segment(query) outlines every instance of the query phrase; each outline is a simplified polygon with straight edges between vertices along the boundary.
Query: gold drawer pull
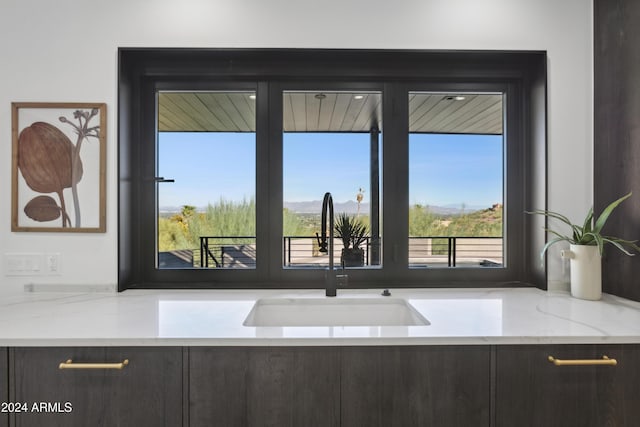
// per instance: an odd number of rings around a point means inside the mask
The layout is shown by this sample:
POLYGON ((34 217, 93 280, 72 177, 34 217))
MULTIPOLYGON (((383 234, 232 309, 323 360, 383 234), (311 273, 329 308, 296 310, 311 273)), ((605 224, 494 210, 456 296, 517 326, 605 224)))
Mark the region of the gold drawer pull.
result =
POLYGON ((617 366, 617 359, 611 359, 607 356, 603 355, 601 359, 571 359, 567 360, 557 359, 552 356, 548 356, 548 360, 552 363, 557 366, 575 366, 596 365, 617 366))
POLYGON ((65 362, 60 363, 59 369, 116 369, 120 370, 127 366, 129 362, 127 358, 123 362, 117 363, 74 363, 70 358, 65 362))

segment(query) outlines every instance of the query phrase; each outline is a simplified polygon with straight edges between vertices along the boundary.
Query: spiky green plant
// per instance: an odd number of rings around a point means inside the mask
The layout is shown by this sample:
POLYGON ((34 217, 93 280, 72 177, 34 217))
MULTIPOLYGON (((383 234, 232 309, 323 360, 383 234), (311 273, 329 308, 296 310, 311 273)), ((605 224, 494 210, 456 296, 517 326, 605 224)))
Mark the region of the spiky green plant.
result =
POLYGON ((610 215, 618 205, 631 196, 631 192, 609 204, 597 218, 594 218, 593 208, 590 208, 582 225, 574 224, 565 216, 556 212, 544 210, 527 211, 528 214, 540 214, 560 221, 569 226, 571 230, 571 234, 563 234, 557 231, 547 228, 544 229, 555 236, 553 239, 546 243, 541 252, 542 259, 549 247, 558 242, 565 241, 575 245, 582 245, 597 246, 601 256, 604 252, 604 247, 607 243, 611 244, 625 254, 631 256, 636 255, 630 251, 638 252, 640 249, 636 244, 637 240, 628 240, 616 237, 603 235, 602 231, 610 215))
POLYGON ((366 241, 368 230, 367 226, 358 219, 359 218, 349 216, 345 213, 341 213, 337 217, 335 224, 335 229, 338 238, 340 238, 343 242, 344 248, 348 249, 349 247, 357 248, 366 241))

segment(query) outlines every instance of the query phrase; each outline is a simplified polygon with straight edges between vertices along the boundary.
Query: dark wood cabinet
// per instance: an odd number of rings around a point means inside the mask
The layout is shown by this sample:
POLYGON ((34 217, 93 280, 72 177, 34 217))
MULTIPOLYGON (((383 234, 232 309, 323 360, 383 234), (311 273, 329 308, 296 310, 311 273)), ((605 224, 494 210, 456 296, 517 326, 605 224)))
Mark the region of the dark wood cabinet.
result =
POLYGON ((637 401, 640 390, 640 345, 525 345, 521 346, 498 346, 496 352, 496 427, 528 426, 567 427, 637 426, 640 419, 640 406, 637 401), (556 366, 548 360, 549 356, 565 360, 596 360, 606 356, 617 361, 617 366, 556 366))
POLYGON ((386 426, 490 426, 491 352, 489 346, 445 346, 395 347, 191 348, 189 356, 189 417, 191 426, 223 425, 228 426, 386 426))
POLYGON ((357 426, 370 427, 381 426, 461 426, 490 426, 491 378, 491 352, 489 346, 424 346, 394 347, 348 347, 343 349, 341 376, 342 416, 342 426, 357 426))
MULTIPOLYGON (((9 403, 9 382, 7 366, 8 366, 7 348, 0 348, 0 401, 3 405, 9 403)), ((8 427, 8 412, 0 412, 0 427, 8 427)))
POLYGON ((242 427, 265 426, 371 427, 384 426, 424 426, 569 427, 636 426, 640 416, 640 345, 377 346, 285 347, 246 347, 20 348, 0 349, 0 361, 7 369, 1 369, 0 393, 4 402, 24 402, 29 405, 27 413, 0 414, 0 426, 131 426, 142 427, 209 426, 242 427), (76 363, 115 363, 130 360, 123 369, 59 369, 59 364, 69 359, 76 363), (565 360, 599 360, 605 355, 617 361, 616 366, 555 366, 548 357, 565 360))
POLYGON ((20 427, 34 426, 95 427, 101 426, 138 427, 172 427, 181 426, 183 421, 182 410, 183 380, 182 349, 178 347, 76 348, 30 348, 12 348, 10 370, 14 378, 10 393, 12 402, 26 402, 27 412, 12 414, 13 425, 20 427), (74 364, 91 363, 119 363, 126 359, 130 362, 122 369, 59 369, 59 364, 70 359, 74 364))
MULTIPOLYGON (((598 213, 603 211, 608 204, 630 191, 634 193, 632 197, 619 206, 605 228, 607 234, 633 240, 638 238, 637 222, 640 215, 640 171, 638 167, 640 156, 640 66, 640 24, 640 3, 636 0, 593 0, 594 116, 594 148, 593 155, 594 211, 598 213)), ((640 264, 635 257, 628 257, 611 247, 602 261, 602 273, 603 291, 640 302, 640 289, 635 280, 640 274, 640 264)))
POLYGON ((206 348, 192 347, 189 351, 189 416, 190 426, 270 426, 279 427, 318 426, 339 426, 340 391, 339 386, 340 362, 340 349, 335 347, 266 347, 206 348))
POLYGON ((28 402, 29 412, 11 415, 14 426, 209 426, 213 425, 236 426, 387 426, 391 425, 488 426, 490 414, 491 350, 489 346, 453 346, 381 347, 192 347, 185 350, 173 347, 153 348, 15 348, 10 350, 11 400, 17 402, 28 402), (129 364, 122 369, 59 369, 59 364, 69 359, 76 363, 118 363, 128 358, 129 364), (32 411, 32 404, 49 403, 43 412, 32 411), (183 368, 183 354, 187 355, 183 368))

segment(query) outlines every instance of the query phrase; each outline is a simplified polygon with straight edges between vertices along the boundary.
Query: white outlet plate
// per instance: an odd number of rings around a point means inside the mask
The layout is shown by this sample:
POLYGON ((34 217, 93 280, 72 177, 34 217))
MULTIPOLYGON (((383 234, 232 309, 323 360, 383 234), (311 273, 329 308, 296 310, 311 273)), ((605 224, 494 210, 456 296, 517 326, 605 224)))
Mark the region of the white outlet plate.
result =
POLYGON ((4 270, 6 276, 37 276, 42 274, 42 253, 6 253, 4 256, 4 270))
POLYGON ((45 273, 48 275, 61 275, 61 265, 60 260, 61 258, 60 253, 45 253, 45 273))

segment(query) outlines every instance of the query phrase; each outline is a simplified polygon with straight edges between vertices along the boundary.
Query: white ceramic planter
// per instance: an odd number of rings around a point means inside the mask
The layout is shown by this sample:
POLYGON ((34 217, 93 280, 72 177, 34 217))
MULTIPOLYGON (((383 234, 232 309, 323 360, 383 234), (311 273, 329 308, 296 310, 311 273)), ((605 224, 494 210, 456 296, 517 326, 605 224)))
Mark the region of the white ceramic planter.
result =
POLYGON ((571 295, 577 298, 589 300, 597 300, 601 299, 602 290, 601 269, 601 257, 597 246, 581 245, 570 245, 569 251, 562 251, 562 258, 570 258, 571 295))

